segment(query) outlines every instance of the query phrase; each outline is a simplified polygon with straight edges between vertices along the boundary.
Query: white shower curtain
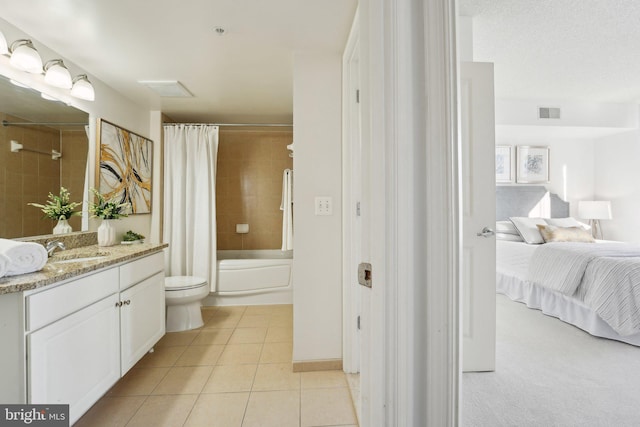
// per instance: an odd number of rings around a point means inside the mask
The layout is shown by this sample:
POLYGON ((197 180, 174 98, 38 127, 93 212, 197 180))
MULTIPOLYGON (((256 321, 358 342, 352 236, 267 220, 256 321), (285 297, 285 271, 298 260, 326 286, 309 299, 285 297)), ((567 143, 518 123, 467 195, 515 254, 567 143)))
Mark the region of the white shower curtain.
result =
POLYGON ((165 255, 166 275, 171 276, 185 275, 202 277, 208 280, 212 292, 216 291, 216 221, 215 180, 218 145, 218 127, 210 125, 164 125, 164 216, 163 221, 164 239, 169 245, 165 255))

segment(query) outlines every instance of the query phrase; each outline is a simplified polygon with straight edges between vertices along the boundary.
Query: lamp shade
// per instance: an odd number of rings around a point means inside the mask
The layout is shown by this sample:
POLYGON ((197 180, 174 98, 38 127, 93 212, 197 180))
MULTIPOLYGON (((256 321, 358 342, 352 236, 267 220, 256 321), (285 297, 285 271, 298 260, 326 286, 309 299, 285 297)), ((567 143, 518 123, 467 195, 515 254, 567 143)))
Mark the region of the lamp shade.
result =
POLYGON ((66 89, 70 89, 72 86, 72 79, 68 69, 67 69, 62 60, 57 59, 48 61, 44 66, 45 76, 44 78, 45 82, 53 86, 66 89))
POLYGON ((71 89, 71 95, 77 98, 86 100, 91 101, 95 101, 95 92, 93 86, 88 79, 87 75, 83 74, 76 76, 73 80, 73 85, 71 89))
POLYGON ((610 201, 579 201, 578 208, 578 216, 583 219, 612 219, 611 205, 610 201))
POLYGON ((42 61, 39 54, 33 45, 32 40, 21 39, 11 43, 11 53, 10 64, 15 68, 31 73, 38 74, 42 73, 42 61))

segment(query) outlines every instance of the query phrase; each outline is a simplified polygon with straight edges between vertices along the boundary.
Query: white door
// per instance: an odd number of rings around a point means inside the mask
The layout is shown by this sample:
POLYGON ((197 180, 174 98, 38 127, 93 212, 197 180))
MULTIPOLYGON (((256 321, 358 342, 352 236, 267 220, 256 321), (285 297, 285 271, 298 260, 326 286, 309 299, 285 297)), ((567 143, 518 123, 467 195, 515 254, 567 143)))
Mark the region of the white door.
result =
POLYGON ((493 233, 495 226, 495 136, 493 64, 462 62, 460 66, 460 104, 463 212, 462 297, 462 367, 463 371, 495 371, 495 280, 495 237, 493 233))
POLYGON ((122 369, 121 374, 123 375, 152 348, 155 344, 165 333, 165 306, 164 273, 161 272, 120 293, 121 308, 120 313, 121 347, 121 361, 122 369))
POLYGON ((28 403, 37 404, 70 404, 70 419, 71 425, 98 400, 120 377, 120 352, 118 318, 117 295, 112 295, 77 312, 28 335, 27 339, 29 359, 28 364, 28 403))

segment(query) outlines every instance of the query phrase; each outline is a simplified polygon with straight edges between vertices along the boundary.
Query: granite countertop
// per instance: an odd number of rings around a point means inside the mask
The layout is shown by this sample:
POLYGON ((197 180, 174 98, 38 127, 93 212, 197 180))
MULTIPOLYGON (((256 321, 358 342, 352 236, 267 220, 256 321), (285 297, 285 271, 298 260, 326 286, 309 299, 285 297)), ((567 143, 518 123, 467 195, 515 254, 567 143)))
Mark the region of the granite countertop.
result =
POLYGON ((39 288, 84 274, 160 251, 169 245, 165 243, 159 244, 141 243, 143 244, 118 245, 103 247, 95 245, 84 246, 57 252, 50 258, 42 270, 37 272, 0 278, 0 294, 19 292, 39 288), (76 262, 72 259, 87 257, 94 258, 76 262))

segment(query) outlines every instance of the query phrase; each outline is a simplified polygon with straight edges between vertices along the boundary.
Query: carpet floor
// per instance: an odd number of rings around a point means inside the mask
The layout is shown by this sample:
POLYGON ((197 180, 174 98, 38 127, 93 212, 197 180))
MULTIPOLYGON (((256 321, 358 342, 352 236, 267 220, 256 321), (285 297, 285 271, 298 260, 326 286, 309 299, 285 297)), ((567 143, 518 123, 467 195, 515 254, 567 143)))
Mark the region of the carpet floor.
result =
POLYGON ((508 426, 604 426, 640 426, 640 348, 614 341, 594 337, 577 328, 513 301, 502 295, 497 295, 497 326, 496 371, 485 373, 464 373, 462 381, 462 425, 483 427, 508 426))

